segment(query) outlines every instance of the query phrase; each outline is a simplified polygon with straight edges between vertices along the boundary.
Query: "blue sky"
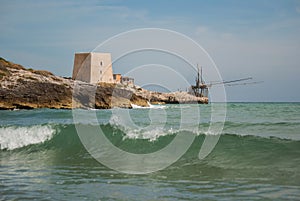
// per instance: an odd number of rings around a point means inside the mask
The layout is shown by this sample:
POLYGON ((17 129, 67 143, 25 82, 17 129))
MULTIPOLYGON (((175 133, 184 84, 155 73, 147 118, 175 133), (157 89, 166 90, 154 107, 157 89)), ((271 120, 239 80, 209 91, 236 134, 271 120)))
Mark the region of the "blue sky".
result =
MULTIPOLYGON (((65 76, 71 76, 74 52, 91 51, 101 42, 119 33, 133 29, 153 27, 158 28, 169 29, 186 35, 201 45, 210 55, 216 63, 223 78, 227 80, 251 76, 259 81, 265 81, 261 84, 231 87, 226 88, 228 101, 300 101, 300 87, 298 83, 300 74, 300 0, 262 0, 242 1, 238 0, 186 1, 123 1, 119 0, 101 1, 57 1, 2 1, 0 9, 0 23, 1 27, 0 36, 0 56, 14 62, 29 67, 48 70, 58 75, 65 76)), ((183 89, 184 85, 177 87, 183 89)), ((192 80, 194 75, 190 75, 192 80)))

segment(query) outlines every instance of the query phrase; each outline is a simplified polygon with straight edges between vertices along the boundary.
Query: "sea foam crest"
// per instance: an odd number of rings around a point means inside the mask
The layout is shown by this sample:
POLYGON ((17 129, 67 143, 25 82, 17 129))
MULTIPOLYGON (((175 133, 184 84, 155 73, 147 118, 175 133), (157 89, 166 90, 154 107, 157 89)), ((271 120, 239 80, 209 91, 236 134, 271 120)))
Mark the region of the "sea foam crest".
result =
POLYGON ((147 139, 151 142, 156 140, 160 137, 173 134, 176 133, 172 130, 174 129, 165 130, 160 128, 152 130, 142 129, 134 129, 136 130, 125 129, 126 134, 123 139, 147 139))
POLYGON ((169 129, 165 129, 163 125, 159 125, 156 127, 144 127, 135 125, 131 120, 120 117, 116 115, 112 115, 112 116, 109 121, 110 125, 111 125, 118 129, 122 131, 126 134, 123 139, 147 139, 150 141, 154 141, 158 139, 160 137, 173 134, 177 132, 179 132, 171 128, 169 129))
POLYGON ((33 125, 35 126, 25 127, 20 127, 14 126, 4 127, 0 128, 0 149, 3 150, 11 150, 19 148, 33 144, 36 144, 44 142, 52 138, 56 131, 55 128, 54 128, 49 125, 33 125))

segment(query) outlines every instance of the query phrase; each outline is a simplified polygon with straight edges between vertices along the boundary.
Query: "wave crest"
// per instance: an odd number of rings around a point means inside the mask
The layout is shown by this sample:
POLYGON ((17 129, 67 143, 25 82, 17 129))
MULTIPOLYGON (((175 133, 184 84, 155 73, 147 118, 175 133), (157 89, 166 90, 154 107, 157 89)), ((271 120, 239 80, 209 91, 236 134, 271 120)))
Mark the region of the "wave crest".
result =
POLYGON ((0 149, 3 150, 11 150, 15 149, 34 144, 42 143, 48 140, 50 140, 57 131, 57 130, 50 125, 34 125, 34 126, 27 127, 13 126, 4 127, 0 128, 0 149))

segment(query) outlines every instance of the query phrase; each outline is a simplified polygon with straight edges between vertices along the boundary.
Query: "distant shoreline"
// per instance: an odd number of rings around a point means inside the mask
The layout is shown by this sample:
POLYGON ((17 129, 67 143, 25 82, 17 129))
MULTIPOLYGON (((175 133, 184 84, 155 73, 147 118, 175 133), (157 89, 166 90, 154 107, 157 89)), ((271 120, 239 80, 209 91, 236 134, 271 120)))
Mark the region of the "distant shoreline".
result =
POLYGON ((134 86, 128 86, 120 84, 106 83, 99 83, 95 85, 73 80, 68 78, 57 76, 50 72, 42 70, 27 69, 21 65, 10 62, 0 57, 0 110, 29 109, 43 108, 58 109, 88 108, 103 109, 109 109, 114 107, 127 108, 132 108, 131 104, 142 106, 148 106, 148 100, 150 103, 167 104, 192 103, 201 104, 208 104, 208 98, 204 97, 196 97, 191 95, 186 92, 181 92, 163 93, 150 91, 134 86))

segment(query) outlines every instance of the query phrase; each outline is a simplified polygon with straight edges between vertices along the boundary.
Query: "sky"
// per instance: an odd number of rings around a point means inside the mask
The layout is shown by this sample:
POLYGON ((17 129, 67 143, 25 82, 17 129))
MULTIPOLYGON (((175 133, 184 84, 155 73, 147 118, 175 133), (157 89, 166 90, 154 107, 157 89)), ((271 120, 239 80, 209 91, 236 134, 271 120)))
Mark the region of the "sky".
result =
MULTIPOLYGON (((60 0, 46 1, 26 1, 2 0, 0 10, 0 56, 6 59, 30 68, 47 70, 61 76, 71 77, 75 52, 87 52, 92 51, 100 44, 118 34, 136 29, 155 28, 170 30, 182 34, 200 45, 209 55, 216 65, 223 80, 232 80, 247 77, 253 77, 253 81, 263 81, 263 83, 257 84, 226 87, 226 93, 227 101, 248 102, 300 102, 300 84, 298 84, 300 73, 300 0, 253 0, 249 1, 231 0, 215 0, 207 1, 201 0, 169 1, 165 0, 157 1, 120 0, 88 1, 64 1, 60 0)), ((143 76, 150 82, 160 84, 153 78, 159 78, 159 69, 149 63, 149 58, 156 63, 166 67, 163 71, 169 68, 179 69, 180 61, 175 58, 169 59, 167 63, 162 63, 164 54, 158 55, 145 52, 142 56, 138 55, 129 56, 113 64, 114 72, 126 73, 124 69, 131 70, 130 66, 137 67, 141 65, 149 68, 143 76), (134 60, 139 57, 139 61, 134 60)), ((186 86, 171 75, 167 78, 175 89, 185 90, 186 86)), ((195 74, 187 70, 183 70, 178 73, 185 76, 190 84, 194 81, 195 74)), ((140 86, 146 85, 142 79, 136 78, 140 86)), ((209 71, 203 66, 204 76, 209 71)), ((200 57, 198 63, 202 65, 200 57)), ((195 66, 196 61, 192 61, 195 66)), ((212 81, 207 78, 207 82, 212 81)))

